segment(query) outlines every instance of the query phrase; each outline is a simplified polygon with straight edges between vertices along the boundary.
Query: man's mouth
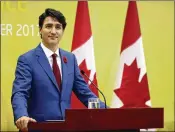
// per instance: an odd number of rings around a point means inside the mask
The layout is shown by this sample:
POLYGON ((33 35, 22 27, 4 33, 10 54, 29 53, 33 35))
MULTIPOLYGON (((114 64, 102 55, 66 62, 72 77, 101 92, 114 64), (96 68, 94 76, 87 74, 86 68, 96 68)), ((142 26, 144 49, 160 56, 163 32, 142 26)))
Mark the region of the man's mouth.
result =
POLYGON ((49 38, 54 39, 59 38, 56 36, 49 36, 49 38))

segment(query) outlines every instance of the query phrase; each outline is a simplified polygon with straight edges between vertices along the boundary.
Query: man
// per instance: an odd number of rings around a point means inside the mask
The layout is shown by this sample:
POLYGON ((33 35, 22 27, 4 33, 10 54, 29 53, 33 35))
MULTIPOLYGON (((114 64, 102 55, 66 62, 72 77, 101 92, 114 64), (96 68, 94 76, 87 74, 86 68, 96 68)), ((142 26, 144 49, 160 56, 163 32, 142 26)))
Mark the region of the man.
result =
MULTIPOLYGON (((18 129, 26 132, 28 122, 44 121, 49 120, 61 120, 65 118, 65 109, 70 108, 71 98, 71 92, 73 91, 80 100, 88 107, 88 98, 96 98, 95 94, 91 92, 88 86, 82 77, 75 57, 72 53, 65 51, 59 48, 59 43, 63 35, 66 26, 66 22, 65 18, 61 12, 53 9, 46 9, 44 13, 40 15, 39 20, 39 29, 42 41, 36 48, 24 54, 19 57, 16 69, 15 78, 13 85, 12 96, 11 98, 14 116, 15 123, 18 129)), ((105 107, 104 103, 100 102, 101 109, 105 107)))

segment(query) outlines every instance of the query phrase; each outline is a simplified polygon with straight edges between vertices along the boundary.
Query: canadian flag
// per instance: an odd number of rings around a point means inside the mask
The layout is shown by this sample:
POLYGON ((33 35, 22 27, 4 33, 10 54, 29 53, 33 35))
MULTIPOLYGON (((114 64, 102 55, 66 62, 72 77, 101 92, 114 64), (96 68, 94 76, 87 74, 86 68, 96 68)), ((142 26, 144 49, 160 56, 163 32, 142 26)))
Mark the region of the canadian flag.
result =
MULTIPOLYGON (((139 20, 136 1, 129 1, 126 19, 121 48, 120 58, 119 69, 117 76, 115 87, 113 92, 113 96, 111 104, 111 108, 115 108, 142 107, 151 107, 151 103, 150 98, 149 89, 146 71, 146 67, 144 53, 141 34, 139 20)), ((156 131, 156 129, 152 128, 154 129, 139 129, 142 131, 156 131)))
MULTIPOLYGON (((93 40, 91 28, 89 13, 88 6, 88 2, 86 1, 78 1, 76 16, 75 24, 74 29, 74 33, 72 47, 71 51, 75 54, 80 69, 84 71, 93 82, 93 83, 97 85, 96 75, 96 71, 94 53, 93 40)), ((78 99, 75 95, 76 94, 72 93, 72 97, 71 99, 72 103, 71 104, 71 108, 86 108, 78 99)), ((85 80, 88 84, 92 92, 94 92, 98 97, 98 92, 96 88, 92 85, 90 81, 87 80, 87 78, 84 78, 85 80)))
POLYGON ((145 61, 143 47, 141 34, 139 21, 137 8, 136 1, 129 1, 129 2, 126 19, 121 48, 120 59, 119 69, 113 94, 113 97, 111 107, 119 108, 124 107, 122 108, 131 107, 150 107, 151 105, 149 90, 149 88, 147 78, 145 61))

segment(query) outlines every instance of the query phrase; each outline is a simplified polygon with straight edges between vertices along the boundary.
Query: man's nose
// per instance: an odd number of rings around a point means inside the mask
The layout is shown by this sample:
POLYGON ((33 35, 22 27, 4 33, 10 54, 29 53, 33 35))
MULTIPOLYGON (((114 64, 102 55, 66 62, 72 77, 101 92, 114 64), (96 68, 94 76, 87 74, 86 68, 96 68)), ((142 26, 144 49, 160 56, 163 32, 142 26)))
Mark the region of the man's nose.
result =
POLYGON ((51 33, 54 34, 56 33, 56 28, 54 26, 51 30, 51 33))

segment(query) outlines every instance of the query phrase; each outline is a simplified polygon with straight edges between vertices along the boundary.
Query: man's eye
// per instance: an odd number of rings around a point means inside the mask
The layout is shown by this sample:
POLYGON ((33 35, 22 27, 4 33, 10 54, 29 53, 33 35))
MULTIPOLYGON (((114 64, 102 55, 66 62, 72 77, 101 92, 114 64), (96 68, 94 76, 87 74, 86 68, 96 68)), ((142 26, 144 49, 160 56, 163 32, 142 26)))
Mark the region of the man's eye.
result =
POLYGON ((56 29, 61 29, 61 26, 56 26, 56 29))
POLYGON ((49 25, 46 25, 46 28, 51 28, 53 26, 49 25))

